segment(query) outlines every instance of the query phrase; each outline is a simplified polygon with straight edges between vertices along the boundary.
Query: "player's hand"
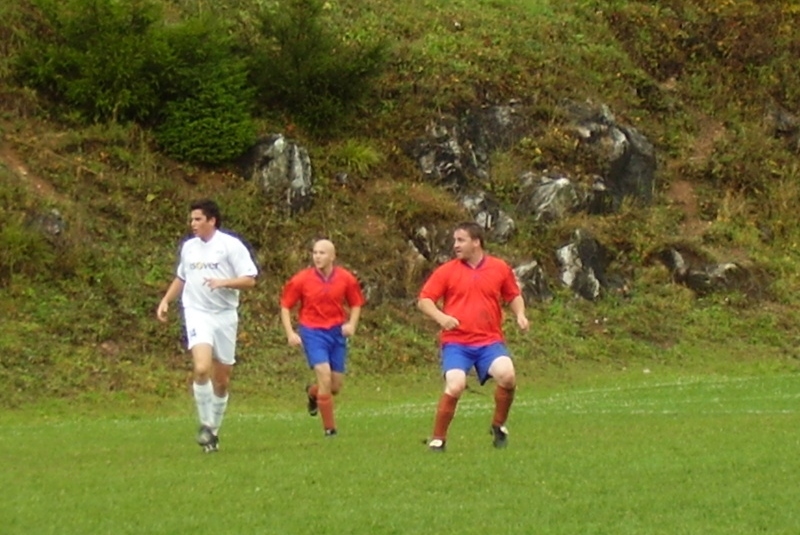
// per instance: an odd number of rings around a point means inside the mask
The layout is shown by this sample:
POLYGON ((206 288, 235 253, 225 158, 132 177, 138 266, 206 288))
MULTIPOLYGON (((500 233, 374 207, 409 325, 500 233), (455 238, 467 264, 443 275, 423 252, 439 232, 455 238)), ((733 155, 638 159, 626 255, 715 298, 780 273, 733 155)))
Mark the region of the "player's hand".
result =
POLYGON ((204 285, 208 286, 212 291, 216 289, 225 287, 225 280, 221 279, 205 278, 204 281, 204 285))
POLYGON ((345 337, 350 337, 354 335, 356 330, 354 326, 349 322, 347 322, 342 325, 342 335, 345 337))
POLYGON ((161 301, 157 309, 157 319, 162 322, 166 322, 168 318, 167 315, 169 308, 169 304, 165 301, 161 301))
POLYGON ((302 341, 300 337, 297 333, 293 331, 293 332, 288 335, 287 336, 287 341, 290 346, 295 347, 302 346, 302 341))
POLYGON ((458 327, 460 323, 458 319, 452 316, 446 315, 444 313, 438 323, 443 330, 452 330, 458 327))
POLYGON ((529 321, 527 317, 523 314, 519 314, 518 316, 517 314, 517 321, 519 328, 523 331, 528 331, 529 327, 529 321))

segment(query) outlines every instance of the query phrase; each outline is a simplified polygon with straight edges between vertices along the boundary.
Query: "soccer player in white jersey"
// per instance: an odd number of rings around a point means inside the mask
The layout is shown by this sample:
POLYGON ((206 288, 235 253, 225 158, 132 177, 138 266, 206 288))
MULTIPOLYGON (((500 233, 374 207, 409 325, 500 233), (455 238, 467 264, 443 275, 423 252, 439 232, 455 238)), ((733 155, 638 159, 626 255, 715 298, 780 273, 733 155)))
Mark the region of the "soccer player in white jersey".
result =
POLYGON ((240 239, 220 229, 221 221, 220 209, 214 201, 202 200, 190 204, 190 224, 193 235, 182 244, 175 277, 158 305, 157 318, 166 323, 170 303, 180 296, 183 309, 188 345, 193 361, 193 388, 200 424, 196 442, 207 452, 217 451, 219 447, 218 433, 228 402, 228 388, 235 357, 238 317, 239 291, 254 287, 258 270, 249 250, 240 239))

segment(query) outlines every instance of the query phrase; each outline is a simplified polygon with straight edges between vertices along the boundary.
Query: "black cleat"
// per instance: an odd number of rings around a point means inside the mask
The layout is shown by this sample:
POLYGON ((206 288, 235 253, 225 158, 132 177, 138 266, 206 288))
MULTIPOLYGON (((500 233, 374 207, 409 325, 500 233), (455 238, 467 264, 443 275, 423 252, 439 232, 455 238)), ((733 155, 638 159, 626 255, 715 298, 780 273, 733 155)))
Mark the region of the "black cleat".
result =
POLYGON ((318 406, 316 398, 311 395, 310 392, 312 385, 308 384, 305 389, 308 397, 307 406, 308 414, 313 417, 317 415, 318 411, 318 406))
POLYGON ((505 448, 508 444, 508 429, 504 425, 500 426, 492 425, 490 429, 490 433, 493 437, 493 446, 496 448, 505 448))
POLYGON ((204 447, 214 441, 215 436, 212 430, 209 426, 203 425, 199 428, 196 440, 197 444, 204 447))
POLYGON ((335 429, 326 429, 324 433, 325 437, 334 437, 338 435, 338 431, 335 429))
POLYGON ((212 439, 208 443, 203 446, 203 453, 213 453, 219 451, 219 437, 212 434, 212 439))
POLYGON ((427 446, 430 451, 444 453, 446 444, 445 440, 435 438, 428 441, 427 446))

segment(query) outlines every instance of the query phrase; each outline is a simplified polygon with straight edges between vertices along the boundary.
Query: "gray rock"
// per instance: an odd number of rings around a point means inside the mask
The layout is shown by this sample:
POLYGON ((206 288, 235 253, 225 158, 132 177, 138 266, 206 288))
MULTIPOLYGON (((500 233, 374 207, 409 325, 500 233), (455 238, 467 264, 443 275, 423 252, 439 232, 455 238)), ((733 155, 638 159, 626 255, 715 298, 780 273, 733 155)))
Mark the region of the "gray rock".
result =
POLYGON ((584 230, 579 229, 574 232, 572 241, 556 250, 556 257, 561 267, 560 277, 562 282, 580 296, 589 300, 596 300, 601 294, 601 290, 606 284, 605 273, 607 266, 604 249, 599 243, 584 230))
POLYGON ((307 209, 313 204, 312 179, 312 170, 310 158, 306 149, 287 139, 281 134, 274 134, 261 140, 249 150, 240 163, 245 179, 257 181, 268 198, 279 208, 295 214, 307 209))
POLYGON ((526 302, 536 301, 541 302, 550 302, 553 298, 553 294, 548 283, 546 274, 541 266, 536 260, 518 266, 513 269, 516 278, 521 291, 526 302))
POLYGON ((474 194, 466 194, 461 196, 461 203, 471 215, 476 223, 482 226, 487 233, 487 238, 492 241, 499 243, 504 243, 508 241, 516 227, 514 220, 500 208, 499 204, 490 197, 486 192, 481 191, 474 194))

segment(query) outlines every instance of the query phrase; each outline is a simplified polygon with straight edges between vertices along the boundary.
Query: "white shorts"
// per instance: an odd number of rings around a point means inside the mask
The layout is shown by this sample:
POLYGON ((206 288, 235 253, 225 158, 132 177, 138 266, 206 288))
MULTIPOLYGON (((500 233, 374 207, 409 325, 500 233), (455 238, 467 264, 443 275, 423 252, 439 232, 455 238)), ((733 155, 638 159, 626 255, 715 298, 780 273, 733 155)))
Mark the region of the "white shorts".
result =
POLYGON ((187 341, 187 349, 191 350, 196 344, 211 344, 213 358, 221 363, 229 365, 235 364, 235 356, 238 320, 238 312, 234 309, 211 312, 206 312, 186 308, 184 312, 187 341))

